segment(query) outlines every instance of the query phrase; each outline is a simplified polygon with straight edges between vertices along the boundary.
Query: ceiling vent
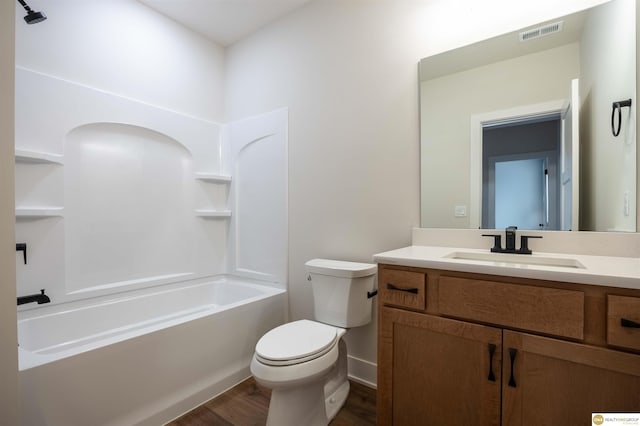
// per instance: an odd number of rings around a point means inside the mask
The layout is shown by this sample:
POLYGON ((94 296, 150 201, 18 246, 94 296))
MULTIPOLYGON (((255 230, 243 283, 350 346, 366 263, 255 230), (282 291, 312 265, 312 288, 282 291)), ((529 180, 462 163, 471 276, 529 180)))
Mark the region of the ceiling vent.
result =
POLYGON ((521 32, 519 36, 521 42, 527 41, 546 36, 555 33, 562 31, 563 27, 563 21, 559 21, 554 23, 548 24, 541 27, 536 28, 521 32))

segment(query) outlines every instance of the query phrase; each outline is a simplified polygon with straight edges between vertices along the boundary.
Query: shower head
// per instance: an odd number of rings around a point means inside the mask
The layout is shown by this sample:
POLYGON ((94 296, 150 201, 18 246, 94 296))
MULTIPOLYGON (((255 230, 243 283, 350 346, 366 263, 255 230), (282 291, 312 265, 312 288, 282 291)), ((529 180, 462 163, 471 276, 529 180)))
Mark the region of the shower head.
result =
POLYGON ((27 24, 33 24, 41 22, 47 19, 45 14, 41 12, 35 12, 28 6, 24 0, 17 0, 23 7, 28 14, 23 18, 27 24))

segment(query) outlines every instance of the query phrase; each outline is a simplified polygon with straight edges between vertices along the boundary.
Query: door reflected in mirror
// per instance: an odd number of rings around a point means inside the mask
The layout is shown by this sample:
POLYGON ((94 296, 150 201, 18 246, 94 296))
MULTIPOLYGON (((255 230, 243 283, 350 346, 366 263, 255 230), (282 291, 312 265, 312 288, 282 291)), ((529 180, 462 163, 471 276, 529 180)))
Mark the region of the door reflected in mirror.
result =
POLYGON ((510 124, 482 127, 482 228, 501 229, 512 225, 522 229, 560 230, 561 181, 558 175, 558 161, 561 144, 561 123, 559 114, 545 119, 531 118, 510 124))
POLYGON ((617 231, 636 232, 636 154, 635 107, 622 109, 622 124, 619 136, 613 136, 610 123, 612 102, 636 97, 635 0, 614 0, 596 7, 472 45, 423 59, 420 63, 421 180, 421 226, 448 228, 502 228, 505 223, 523 229, 617 231), (546 27, 555 28, 542 38, 526 36, 546 27), (539 127, 548 126, 545 133, 539 127))

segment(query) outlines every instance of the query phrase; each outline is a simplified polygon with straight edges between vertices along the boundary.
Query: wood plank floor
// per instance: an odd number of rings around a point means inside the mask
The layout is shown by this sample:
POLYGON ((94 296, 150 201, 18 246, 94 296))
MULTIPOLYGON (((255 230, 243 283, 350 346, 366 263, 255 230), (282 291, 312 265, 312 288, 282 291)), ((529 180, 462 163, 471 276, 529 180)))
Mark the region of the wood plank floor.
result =
MULTIPOLYGON (((223 394, 215 398, 166 425, 169 426, 252 426, 265 425, 266 421, 271 391, 257 384, 253 378, 249 378, 223 394)), ((332 426, 364 426, 376 424, 376 390, 351 381, 351 387, 350 394, 344 406, 330 424, 332 426)))

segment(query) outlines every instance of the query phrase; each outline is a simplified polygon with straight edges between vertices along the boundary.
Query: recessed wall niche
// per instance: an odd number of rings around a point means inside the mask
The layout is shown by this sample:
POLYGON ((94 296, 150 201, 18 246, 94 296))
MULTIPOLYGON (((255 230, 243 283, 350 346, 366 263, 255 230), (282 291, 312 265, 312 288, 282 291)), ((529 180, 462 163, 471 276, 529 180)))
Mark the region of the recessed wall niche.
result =
POLYGON ((216 250, 215 241, 207 241, 209 235, 201 229, 205 225, 194 213, 194 192, 195 186, 192 156, 183 145, 163 134, 137 126, 109 123, 95 123, 82 126, 70 132, 65 143, 65 251, 67 291, 71 293, 89 288, 124 285, 135 282, 164 280, 212 269, 200 260, 223 258, 224 243, 216 250))

